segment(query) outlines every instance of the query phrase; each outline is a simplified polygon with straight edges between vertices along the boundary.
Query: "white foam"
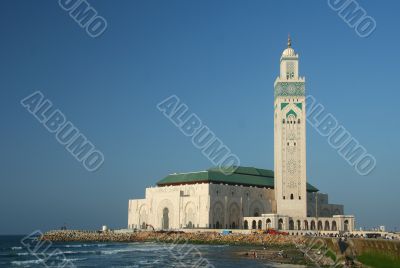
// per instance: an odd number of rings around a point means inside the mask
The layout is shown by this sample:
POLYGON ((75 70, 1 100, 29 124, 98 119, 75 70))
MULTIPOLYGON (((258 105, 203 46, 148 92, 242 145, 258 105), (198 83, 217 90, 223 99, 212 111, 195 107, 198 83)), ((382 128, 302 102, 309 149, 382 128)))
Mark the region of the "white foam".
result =
POLYGON ((168 250, 168 248, 161 246, 162 247, 159 246, 155 247, 146 247, 140 248, 136 247, 126 248, 117 249, 109 250, 102 250, 101 253, 102 254, 108 255, 121 253, 130 252, 147 252, 160 251, 164 251, 168 250))
POLYGON ((68 244, 70 245, 66 245, 63 247, 70 248, 74 248, 89 247, 105 247, 108 245, 106 244, 68 244))
POLYGON ((36 259, 34 260, 18 261, 12 261, 11 264, 19 266, 22 266, 30 264, 39 264, 43 262, 44 261, 40 259, 36 259))

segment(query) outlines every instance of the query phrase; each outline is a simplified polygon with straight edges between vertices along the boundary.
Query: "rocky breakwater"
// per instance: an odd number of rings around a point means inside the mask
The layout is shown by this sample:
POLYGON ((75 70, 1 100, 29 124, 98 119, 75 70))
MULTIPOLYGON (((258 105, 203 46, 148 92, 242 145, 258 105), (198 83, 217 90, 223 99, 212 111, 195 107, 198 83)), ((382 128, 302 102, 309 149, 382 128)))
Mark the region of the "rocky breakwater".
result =
POLYGON ((237 233, 225 235, 215 232, 195 232, 189 233, 176 231, 162 232, 163 231, 155 232, 146 231, 138 232, 115 232, 111 231, 103 232, 90 231, 72 230, 58 230, 46 232, 41 238, 42 240, 46 240, 62 242, 133 242, 148 241, 172 243, 216 244, 241 245, 263 246, 267 245, 277 247, 294 247, 305 242, 305 238, 300 236, 287 236, 279 235, 257 234, 241 234, 237 233))

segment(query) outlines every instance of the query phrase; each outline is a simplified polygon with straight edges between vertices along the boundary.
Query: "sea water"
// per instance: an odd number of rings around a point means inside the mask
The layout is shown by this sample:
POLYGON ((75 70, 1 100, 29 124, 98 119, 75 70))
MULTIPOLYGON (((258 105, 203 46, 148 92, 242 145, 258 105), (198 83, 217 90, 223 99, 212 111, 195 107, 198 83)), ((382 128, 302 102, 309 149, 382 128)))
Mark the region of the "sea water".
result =
POLYGON ((0 236, 0 267, 194 267, 242 267, 303 267, 301 266, 292 266, 269 263, 265 260, 259 260, 241 256, 239 252, 243 253, 251 249, 250 248, 224 245, 189 245, 191 244, 179 245, 147 242, 119 243, 92 243, 74 242, 64 243, 48 242, 41 245, 36 241, 27 246, 27 242, 23 240, 24 236, 0 236))

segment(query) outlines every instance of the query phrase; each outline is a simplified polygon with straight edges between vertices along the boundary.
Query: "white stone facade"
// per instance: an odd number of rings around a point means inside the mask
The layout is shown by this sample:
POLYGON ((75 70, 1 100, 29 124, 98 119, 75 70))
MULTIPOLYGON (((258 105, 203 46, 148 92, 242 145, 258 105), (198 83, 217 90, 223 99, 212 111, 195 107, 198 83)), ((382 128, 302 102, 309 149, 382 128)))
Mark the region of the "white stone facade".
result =
MULTIPOLYGON (((318 230, 318 222, 322 221, 324 231, 327 219, 331 227, 333 220, 338 228, 330 228, 329 230, 337 231, 344 226, 344 216, 334 216, 343 214, 343 205, 336 205, 328 204, 328 195, 319 193, 308 193, 308 217, 297 218, 276 214, 276 207, 275 194, 274 189, 207 183, 157 187, 146 188, 146 199, 129 200, 128 217, 128 228, 148 229, 147 224, 152 226, 156 229, 180 229, 184 228, 193 229, 197 228, 222 229, 257 229, 278 228, 280 219, 284 229, 291 228, 290 221, 296 222, 294 230, 318 230), (297 220, 300 220, 301 228, 297 229, 297 220), (256 228, 251 225, 254 219, 257 223, 256 228), (317 207, 319 219, 315 217, 317 207), (267 223, 268 219, 272 220, 268 227, 267 223), (336 220, 332 217, 338 217, 343 220, 336 220), (258 225, 260 220, 262 228, 258 225), (308 225, 304 222, 308 220, 308 225)), ((351 221, 347 224, 349 229, 353 229, 354 223, 352 216, 346 216, 351 221)))
POLYGON ((157 229, 202 228, 230 228, 234 229, 239 228, 243 228, 243 217, 250 216, 261 216, 261 214, 276 212, 276 205, 274 199, 274 190, 263 188, 202 183, 203 184, 192 184, 175 186, 155 187, 146 189, 146 199, 129 200, 128 228, 146 228, 146 224, 150 224, 157 229))

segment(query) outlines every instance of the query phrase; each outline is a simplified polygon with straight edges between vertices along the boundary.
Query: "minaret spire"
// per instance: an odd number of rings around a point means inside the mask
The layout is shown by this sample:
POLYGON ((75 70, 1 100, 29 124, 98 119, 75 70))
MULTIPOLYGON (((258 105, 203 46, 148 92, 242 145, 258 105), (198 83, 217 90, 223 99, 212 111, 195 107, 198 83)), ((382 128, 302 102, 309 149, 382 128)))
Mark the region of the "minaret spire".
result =
POLYGON ((290 34, 288 34, 288 43, 287 44, 289 49, 291 46, 291 41, 290 34))

